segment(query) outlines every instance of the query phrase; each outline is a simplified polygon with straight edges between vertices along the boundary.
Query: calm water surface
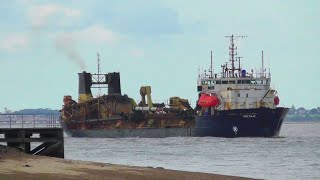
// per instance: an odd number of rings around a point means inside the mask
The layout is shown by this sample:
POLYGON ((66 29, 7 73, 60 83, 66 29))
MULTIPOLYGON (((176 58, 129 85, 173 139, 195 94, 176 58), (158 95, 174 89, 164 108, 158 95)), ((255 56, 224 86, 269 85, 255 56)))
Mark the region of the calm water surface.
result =
POLYGON ((229 138, 201 137, 181 137, 156 139, 142 138, 121 138, 117 139, 103 138, 65 138, 65 158, 67 159, 91 161, 107 163, 140 166, 162 167, 168 169, 183 170, 188 171, 213 173, 267 179, 320 179, 320 123, 285 123, 282 128, 280 138, 229 138))

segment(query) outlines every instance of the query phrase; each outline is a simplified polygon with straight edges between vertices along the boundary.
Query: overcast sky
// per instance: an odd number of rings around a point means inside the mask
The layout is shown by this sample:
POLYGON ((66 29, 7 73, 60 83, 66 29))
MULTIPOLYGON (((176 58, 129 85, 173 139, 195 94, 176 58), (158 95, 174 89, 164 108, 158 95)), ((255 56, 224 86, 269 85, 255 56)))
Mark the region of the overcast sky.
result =
POLYGON ((210 64, 210 51, 214 50, 214 67, 216 72, 220 71, 220 65, 228 60, 228 40, 224 36, 233 34, 249 36, 237 42, 238 55, 244 57, 242 61, 245 69, 259 68, 261 63, 261 50, 264 50, 267 67, 271 67, 272 83, 280 96, 280 105, 310 108, 320 106, 320 60, 319 56, 320 46, 320 1, 268 0, 263 1, 251 0, 196 0, 64 0, 57 1, 33 0, 0 1, 0 80, 1 84, 0 103, 0 112, 5 107, 14 110, 29 108, 61 108, 63 95, 72 95, 77 101, 78 95, 78 71, 97 72, 96 53, 100 53, 102 64, 102 71, 106 73, 116 71, 121 73, 122 92, 137 100, 140 100, 139 89, 141 85, 150 85, 152 89, 152 96, 155 101, 161 102, 172 96, 178 96, 189 99, 194 105, 197 98, 197 82, 198 66, 208 68, 210 64))

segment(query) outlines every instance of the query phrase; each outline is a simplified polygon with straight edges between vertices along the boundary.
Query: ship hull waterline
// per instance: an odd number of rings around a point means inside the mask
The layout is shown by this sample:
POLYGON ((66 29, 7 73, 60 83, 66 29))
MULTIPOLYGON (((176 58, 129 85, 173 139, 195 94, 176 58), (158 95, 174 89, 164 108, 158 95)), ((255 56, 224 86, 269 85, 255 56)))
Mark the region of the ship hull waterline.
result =
POLYGON ((276 108, 272 109, 268 108, 258 108, 256 109, 241 109, 220 111, 213 115, 208 115, 196 116, 196 126, 194 134, 196 136, 205 137, 203 136, 224 137, 275 137, 279 136, 280 130, 285 117, 289 110, 289 108, 276 108))
POLYGON ((68 136, 75 137, 97 138, 156 138, 177 137, 187 137, 194 136, 193 134, 194 128, 143 128, 139 129, 111 129, 105 130, 107 129, 93 130, 67 130, 65 131, 68 136))
POLYGON ((236 137, 275 137, 279 136, 282 124, 286 115, 290 108, 276 108, 272 109, 268 108, 259 108, 257 109, 244 109, 220 111, 213 115, 209 115, 195 116, 195 127, 185 127, 181 128, 177 127, 173 128, 150 128, 128 129, 105 129, 83 130, 73 130, 67 129, 64 123, 61 123, 67 135, 74 137, 105 138, 126 138, 130 137, 149 138, 181 137, 204 137, 208 136, 215 137, 225 137, 229 138, 236 137))

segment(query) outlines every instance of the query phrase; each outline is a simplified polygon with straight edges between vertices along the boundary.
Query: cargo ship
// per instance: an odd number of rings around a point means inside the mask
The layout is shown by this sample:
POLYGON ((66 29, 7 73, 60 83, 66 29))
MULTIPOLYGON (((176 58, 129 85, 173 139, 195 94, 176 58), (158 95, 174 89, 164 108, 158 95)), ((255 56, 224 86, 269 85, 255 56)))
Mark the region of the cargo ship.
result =
POLYGON ((229 54, 229 61, 221 66, 223 72, 219 73, 214 73, 212 62, 212 50, 211 53, 211 65, 209 70, 198 74, 198 86, 197 88, 199 97, 196 109, 195 122, 195 129, 194 136, 201 136, 228 137, 270 137, 279 136, 281 127, 289 108, 283 107, 279 107, 279 98, 275 89, 271 88, 271 74, 267 72, 264 66, 263 51, 262 52, 262 65, 260 70, 255 73, 253 69, 249 72, 244 69, 241 63, 242 57, 237 56, 237 48, 234 41, 245 36, 225 36, 230 39, 229 54))

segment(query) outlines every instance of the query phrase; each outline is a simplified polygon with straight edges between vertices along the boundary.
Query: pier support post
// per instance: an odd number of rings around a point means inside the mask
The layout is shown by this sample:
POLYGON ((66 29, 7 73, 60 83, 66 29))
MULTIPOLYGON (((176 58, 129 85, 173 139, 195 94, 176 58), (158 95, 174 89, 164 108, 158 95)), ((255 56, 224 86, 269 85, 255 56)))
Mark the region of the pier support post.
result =
POLYGON ((63 129, 61 128, 9 128, 5 129, 0 129, 0 134, 4 134, 4 138, 0 138, 0 142, 7 142, 8 147, 13 147, 18 148, 29 154, 49 156, 53 157, 64 158, 64 146, 63 129), (31 150, 31 142, 41 142, 43 143, 31 150), (39 133, 39 137, 35 137, 33 136, 39 133))

